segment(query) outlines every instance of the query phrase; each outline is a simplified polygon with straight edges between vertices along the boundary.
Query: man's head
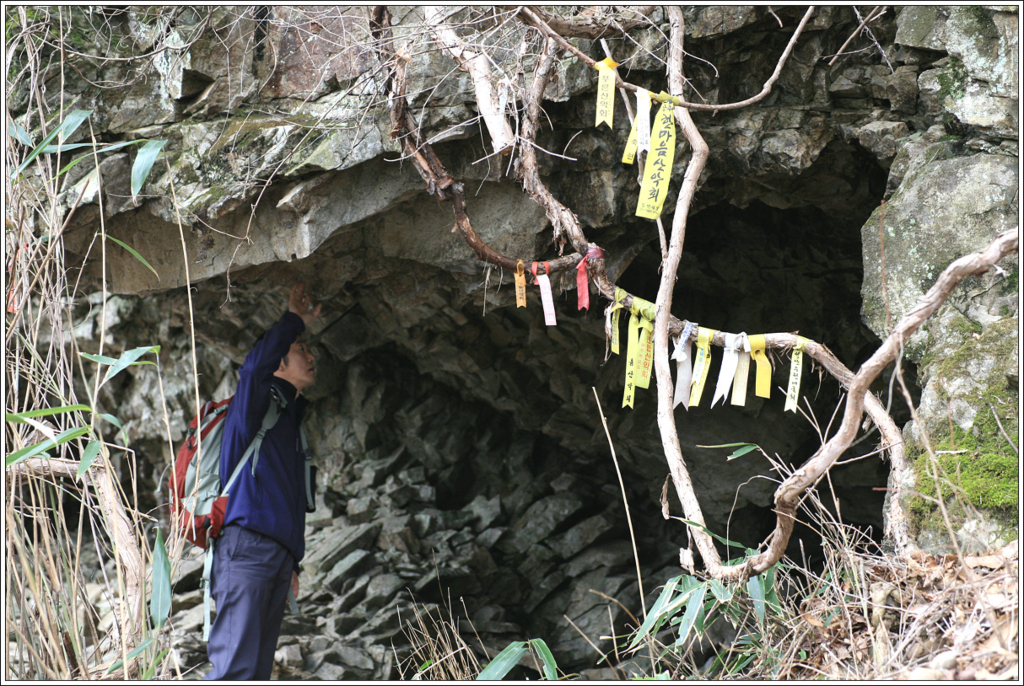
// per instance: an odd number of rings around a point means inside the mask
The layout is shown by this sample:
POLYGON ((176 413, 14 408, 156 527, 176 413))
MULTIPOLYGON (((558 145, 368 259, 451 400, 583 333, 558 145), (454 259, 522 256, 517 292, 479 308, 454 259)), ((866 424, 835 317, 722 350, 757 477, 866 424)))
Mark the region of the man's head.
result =
POLYGON ((316 374, 315 365, 315 358, 308 349, 306 343, 298 341, 291 345, 288 353, 282 358, 279 368, 273 375, 289 382, 300 392, 314 383, 316 374))

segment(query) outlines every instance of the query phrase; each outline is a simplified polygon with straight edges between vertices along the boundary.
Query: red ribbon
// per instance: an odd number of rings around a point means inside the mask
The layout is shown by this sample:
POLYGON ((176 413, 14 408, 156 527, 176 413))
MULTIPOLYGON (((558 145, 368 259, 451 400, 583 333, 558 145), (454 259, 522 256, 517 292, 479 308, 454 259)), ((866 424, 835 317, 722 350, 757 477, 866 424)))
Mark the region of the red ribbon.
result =
POLYGON ((589 255, 589 251, 577 265, 577 282, 578 310, 583 309, 589 310, 589 287, 587 271, 587 263, 589 255))

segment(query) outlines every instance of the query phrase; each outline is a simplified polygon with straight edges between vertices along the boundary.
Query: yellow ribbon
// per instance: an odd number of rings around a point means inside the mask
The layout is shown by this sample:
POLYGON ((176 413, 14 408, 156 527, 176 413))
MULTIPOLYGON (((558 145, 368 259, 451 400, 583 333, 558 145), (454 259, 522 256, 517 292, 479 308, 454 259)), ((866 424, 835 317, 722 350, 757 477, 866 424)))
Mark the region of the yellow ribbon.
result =
POLYGON ((620 301, 625 297, 626 293, 623 289, 616 287, 615 292, 615 301, 612 307, 611 340, 611 349, 614 354, 620 354, 619 337, 619 318, 623 307, 620 301))
POLYGON ((636 355, 638 344, 638 336, 639 324, 637 315, 633 313, 630 319, 628 328, 627 357, 623 403, 622 407, 628 407, 632 408, 634 404, 635 390, 639 372, 636 363, 636 355))
POLYGON ((731 404, 735 406, 745 406, 750 358, 749 353, 749 339, 745 333, 741 333, 739 356, 738 362, 733 384, 731 404))
POLYGON ((599 78, 595 128, 606 122, 612 129, 614 110, 614 91, 616 79, 615 68, 619 64, 609 57, 593 65, 599 71, 599 78))
MULTIPOLYGON (((645 389, 649 388, 653 363, 653 322, 645 316, 640 315, 638 310, 632 317, 639 317, 639 358, 637 362, 639 375, 636 381, 637 387, 645 389)), ((634 298, 634 307, 638 299, 634 298)))
MULTIPOLYGON (((628 329, 627 356, 623 407, 633 407, 636 388, 649 388, 651 369, 653 362, 653 343, 652 338, 654 311, 654 304, 633 295, 630 309, 631 315, 628 329)), ((621 289, 617 289, 616 296, 618 301, 621 289)))
POLYGON ((787 393, 787 398, 784 410, 797 412, 802 366, 803 349, 808 339, 797 335, 797 343, 793 350, 791 368, 787 393))
POLYGON ((669 186, 674 158, 676 133, 672 102, 665 102, 658 110, 651 134, 651 149, 645 161, 644 177, 641 186, 636 216, 653 220, 660 217, 669 186))
POLYGON ((638 146, 638 138, 637 127, 638 117, 635 117, 625 146, 621 161, 625 164, 633 164, 638 146))
POLYGON ((527 307, 526 296, 526 285, 524 267, 524 261, 518 259, 514 276, 515 282, 515 291, 517 308, 527 307))
POLYGON ((750 348, 750 355, 756 364, 756 374, 755 393, 757 397, 770 398, 771 366, 765 352, 766 344, 764 335, 749 336, 750 348))
POLYGON ((711 357, 710 350, 710 343, 717 330, 698 327, 697 351, 692 378, 692 387, 689 404, 690 407, 698 407, 710 366, 711 357))

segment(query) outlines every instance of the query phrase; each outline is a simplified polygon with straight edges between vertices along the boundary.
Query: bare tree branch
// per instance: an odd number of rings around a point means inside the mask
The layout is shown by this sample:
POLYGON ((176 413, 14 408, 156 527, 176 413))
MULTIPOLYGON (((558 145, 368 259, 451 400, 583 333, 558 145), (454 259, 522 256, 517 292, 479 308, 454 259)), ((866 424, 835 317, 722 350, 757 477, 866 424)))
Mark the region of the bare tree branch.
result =
POLYGON ((583 38, 595 40, 616 33, 623 33, 646 22, 646 17, 654 11, 655 6, 638 6, 622 9, 629 14, 634 18, 619 15, 588 11, 572 17, 564 17, 545 11, 541 6, 533 6, 530 10, 561 36, 583 38))
POLYGON ((1018 250, 1018 228, 1014 228, 996 238, 985 250, 962 257, 949 265, 935 283, 910 312, 904 316, 879 349, 861 367, 850 384, 842 423, 836 434, 828 441, 802 466, 780 485, 775 495, 777 525, 767 550, 749 561, 754 572, 762 572, 781 558, 792 531, 799 496, 824 473, 849 446, 853 440, 864 409, 864 398, 872 381, 895 359, 905 342, 945 301, 954 287, 965 277, 986 272, 1005 256, 1018 250))
MULTIPOLYGON (((674 287, 685 236, 686 222, 699 177, 709 156, 709 149, 685 108, 675 107, 674 112, 692 151, 677 200, 667 254, 662 265, 660 284, 655 304, 654 341, 654 359, 658 400, 657 421, 671 476, 687 519, 706 527, 683 457, 672 406, 673 390, 668 351, 668 329, 674 287)), ((684 25, 683 11, 677 6, 667 7, 670 19, 669 87, 671 93, 681 95, 684 84, 682 69, 684 25)), ((716 576, 721 564, 721 559, 710 537, 702 529, 691 527, 698 548, 710 572, 716 576)))
MULTIPOLYGON (((720 111, 738 109, 754 104, 768 95, 779 76, 801 33, 815 10, 814 6, 809 6, 778 62, 774 71, 758 94, 742 101, 724 104, 711 104, 693 103, 680 99, 678 105, 693 111, 720 111)), ((589 66, 593 66, 597 62, 566 40, 547 24, 531 8, 521 7, 520 12, 528 24, 537 28, 552 38, 564 49, 572 53, 589 66)), ((623 81, 617 74, 616 81, 618 86, 636 92, 638 87, 633 84, 623 81)))
POLYGON ((503 154, 510 152, 514 143, 514 136, 504 113, 500 108, 498 98, 495 92, 490 62, 485 54, 473 52, 466 48, 459 36, 444 22, 450 8, 426 4, 424 8, 425 19, 434 37, 435 42, 440 46, 458 63, 460 68, 469 73, 475 88, 478 109, 486 125, 491 138, 494 153, 503 154))

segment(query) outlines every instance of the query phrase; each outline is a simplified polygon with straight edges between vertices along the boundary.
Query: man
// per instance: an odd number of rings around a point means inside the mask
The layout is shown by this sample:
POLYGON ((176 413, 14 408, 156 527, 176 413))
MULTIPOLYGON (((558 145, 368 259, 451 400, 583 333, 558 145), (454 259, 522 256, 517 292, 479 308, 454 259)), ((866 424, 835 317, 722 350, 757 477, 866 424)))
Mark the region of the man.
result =
POLYGON ((217 612, 208 643, 208 655, 213 667, 206 679, 269 679, 290 584, 297 597, 299 563, 303 557, 306 505, 305 462, 299 430, 307 402, 299 393, 315 382, 315 358, 297 337, 319 316, 321 305, 311 308, 304 286, 296 285, 290 292, 288 312, 256 342, 240 369, 238 386, 225 418, 220 469, 223 476, 231 473, 259 430, 276 391, 284 403, 279 421, 266 434, 254 468, 247 464, 230 490, 224 524, 213 549, 212 590, 217 612))

